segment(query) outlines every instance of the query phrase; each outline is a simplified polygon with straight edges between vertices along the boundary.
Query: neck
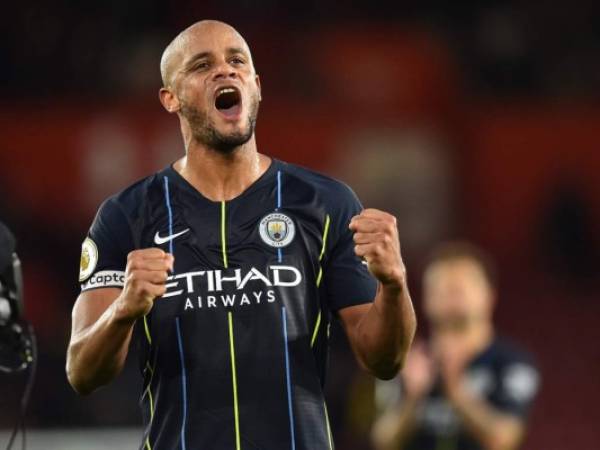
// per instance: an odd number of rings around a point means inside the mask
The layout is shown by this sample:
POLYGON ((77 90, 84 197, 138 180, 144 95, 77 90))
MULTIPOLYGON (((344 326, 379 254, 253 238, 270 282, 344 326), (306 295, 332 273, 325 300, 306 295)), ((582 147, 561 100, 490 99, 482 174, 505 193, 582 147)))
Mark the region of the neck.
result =
POLYGON ((470 332, 465 338, 466 344, 470 350, 473 357, 478 354, 487 348, 490 344, 494 336, 493 328, 491 324, 487 322, 483 322, 474 327, 470 332))
POLYGON ((205 197, 213 201, 228 201, 238 196, 259 178, 268 168, 270 164, 270 158, 257 152, 255 137, 253 136, 248 142, 234 149, 227 154, 207 147, 195 142, 187 144, 186 155, 174 164, 174 169, 178 172, 205 197))

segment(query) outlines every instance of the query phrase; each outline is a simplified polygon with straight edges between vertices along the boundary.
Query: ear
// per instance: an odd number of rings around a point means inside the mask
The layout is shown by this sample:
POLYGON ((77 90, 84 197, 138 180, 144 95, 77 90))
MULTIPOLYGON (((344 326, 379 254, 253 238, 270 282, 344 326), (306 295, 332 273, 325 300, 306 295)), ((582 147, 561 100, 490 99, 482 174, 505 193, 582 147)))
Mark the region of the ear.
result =
POLYGON ((178 112, 180 108, 180 104, 178 99, 170 89, 163 87, 159 90, 159 99, 164 108, 170 113, 174 113, 178 112))
POLYGON ((258 74, 257 73, 255 76, 255 80, 258 88, 259 100, 260 102, 262 99, 261 89, 260 78, 258 74))

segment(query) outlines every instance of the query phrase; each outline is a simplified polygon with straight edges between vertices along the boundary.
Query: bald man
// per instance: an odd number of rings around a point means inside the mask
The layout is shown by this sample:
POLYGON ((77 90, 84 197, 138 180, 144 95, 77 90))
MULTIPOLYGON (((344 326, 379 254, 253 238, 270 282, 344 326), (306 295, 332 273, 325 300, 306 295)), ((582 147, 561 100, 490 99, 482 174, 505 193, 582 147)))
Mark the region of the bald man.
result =
POLYGON ((323 393, 330 320, 340 318, 360 365, 377 377, 389 380, 401 367, 415 331, 415 317, 406 282, 395 217, 379 210, 363 209, 353 192, 341 182, 257 152, 254 130, 262 91, 247 43, 233 27, 217 21, 201 21, 184 30, 165 49, 161 62, 162 87, 158 95, 166 111, 178 115, 186 154, 170 166, 116 194, 102 204, 82 246, 80 275, 81 293, 74 306, 67 364, 68 379, 75 390, 85 395, 112 381, 120 372, 132 343, 140 347, 144 433, 141 448, 158 450, 189 449, 219 449, 304 450, 334 449, 323 393))

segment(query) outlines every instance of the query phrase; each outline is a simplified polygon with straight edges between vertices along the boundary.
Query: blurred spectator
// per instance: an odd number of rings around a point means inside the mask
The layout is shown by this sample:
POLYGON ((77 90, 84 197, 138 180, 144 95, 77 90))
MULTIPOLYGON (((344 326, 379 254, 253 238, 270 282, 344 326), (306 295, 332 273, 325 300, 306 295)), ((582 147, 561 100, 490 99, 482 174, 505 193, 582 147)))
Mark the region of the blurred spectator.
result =
POLYGON ((442 246, 435 253, 425 272, 424 281, 424 310, 431 332, 429 342, 418 342, 413 348, 399 380, 379 383, 376 393, 378 404, 384 411, 374 426, 372 435, 376 450, 430 450, 444 449, 477 450, 516 449, 522 440, 526 426, 526 417, 538 389, 539 376, 529 357, 515 345, 495 335, 492 320, 492 313, 495 300, 493 268, 486 255, 474 246, 464 243, 450 243, 442 246))

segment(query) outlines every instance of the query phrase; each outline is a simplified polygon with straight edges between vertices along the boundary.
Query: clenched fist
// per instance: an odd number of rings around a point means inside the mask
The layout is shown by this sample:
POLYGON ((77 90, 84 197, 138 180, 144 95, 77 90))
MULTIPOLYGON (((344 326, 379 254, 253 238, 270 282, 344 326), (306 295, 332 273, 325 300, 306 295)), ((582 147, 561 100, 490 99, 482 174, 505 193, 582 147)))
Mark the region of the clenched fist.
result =
POLYGON ((384 285, 391 285, 402 286, 405 278, 405 267, 400 254, 400 245, 397 227, 396 218, 386 212, 375 209, 365 209, 359 214, 353 217, 350 222, 349 227, 354 233, 355 253, 366 261, 370 272, 384 285))
POLYGON ((130 320, 134 320, 147 314, 153 306, 155 299, 163 295, 166 291, 166 282, 169 271, 173 269, 174 256, 157 248, 148 248, 128 253, 124 287, 119 299, 122 317, 130 320))

